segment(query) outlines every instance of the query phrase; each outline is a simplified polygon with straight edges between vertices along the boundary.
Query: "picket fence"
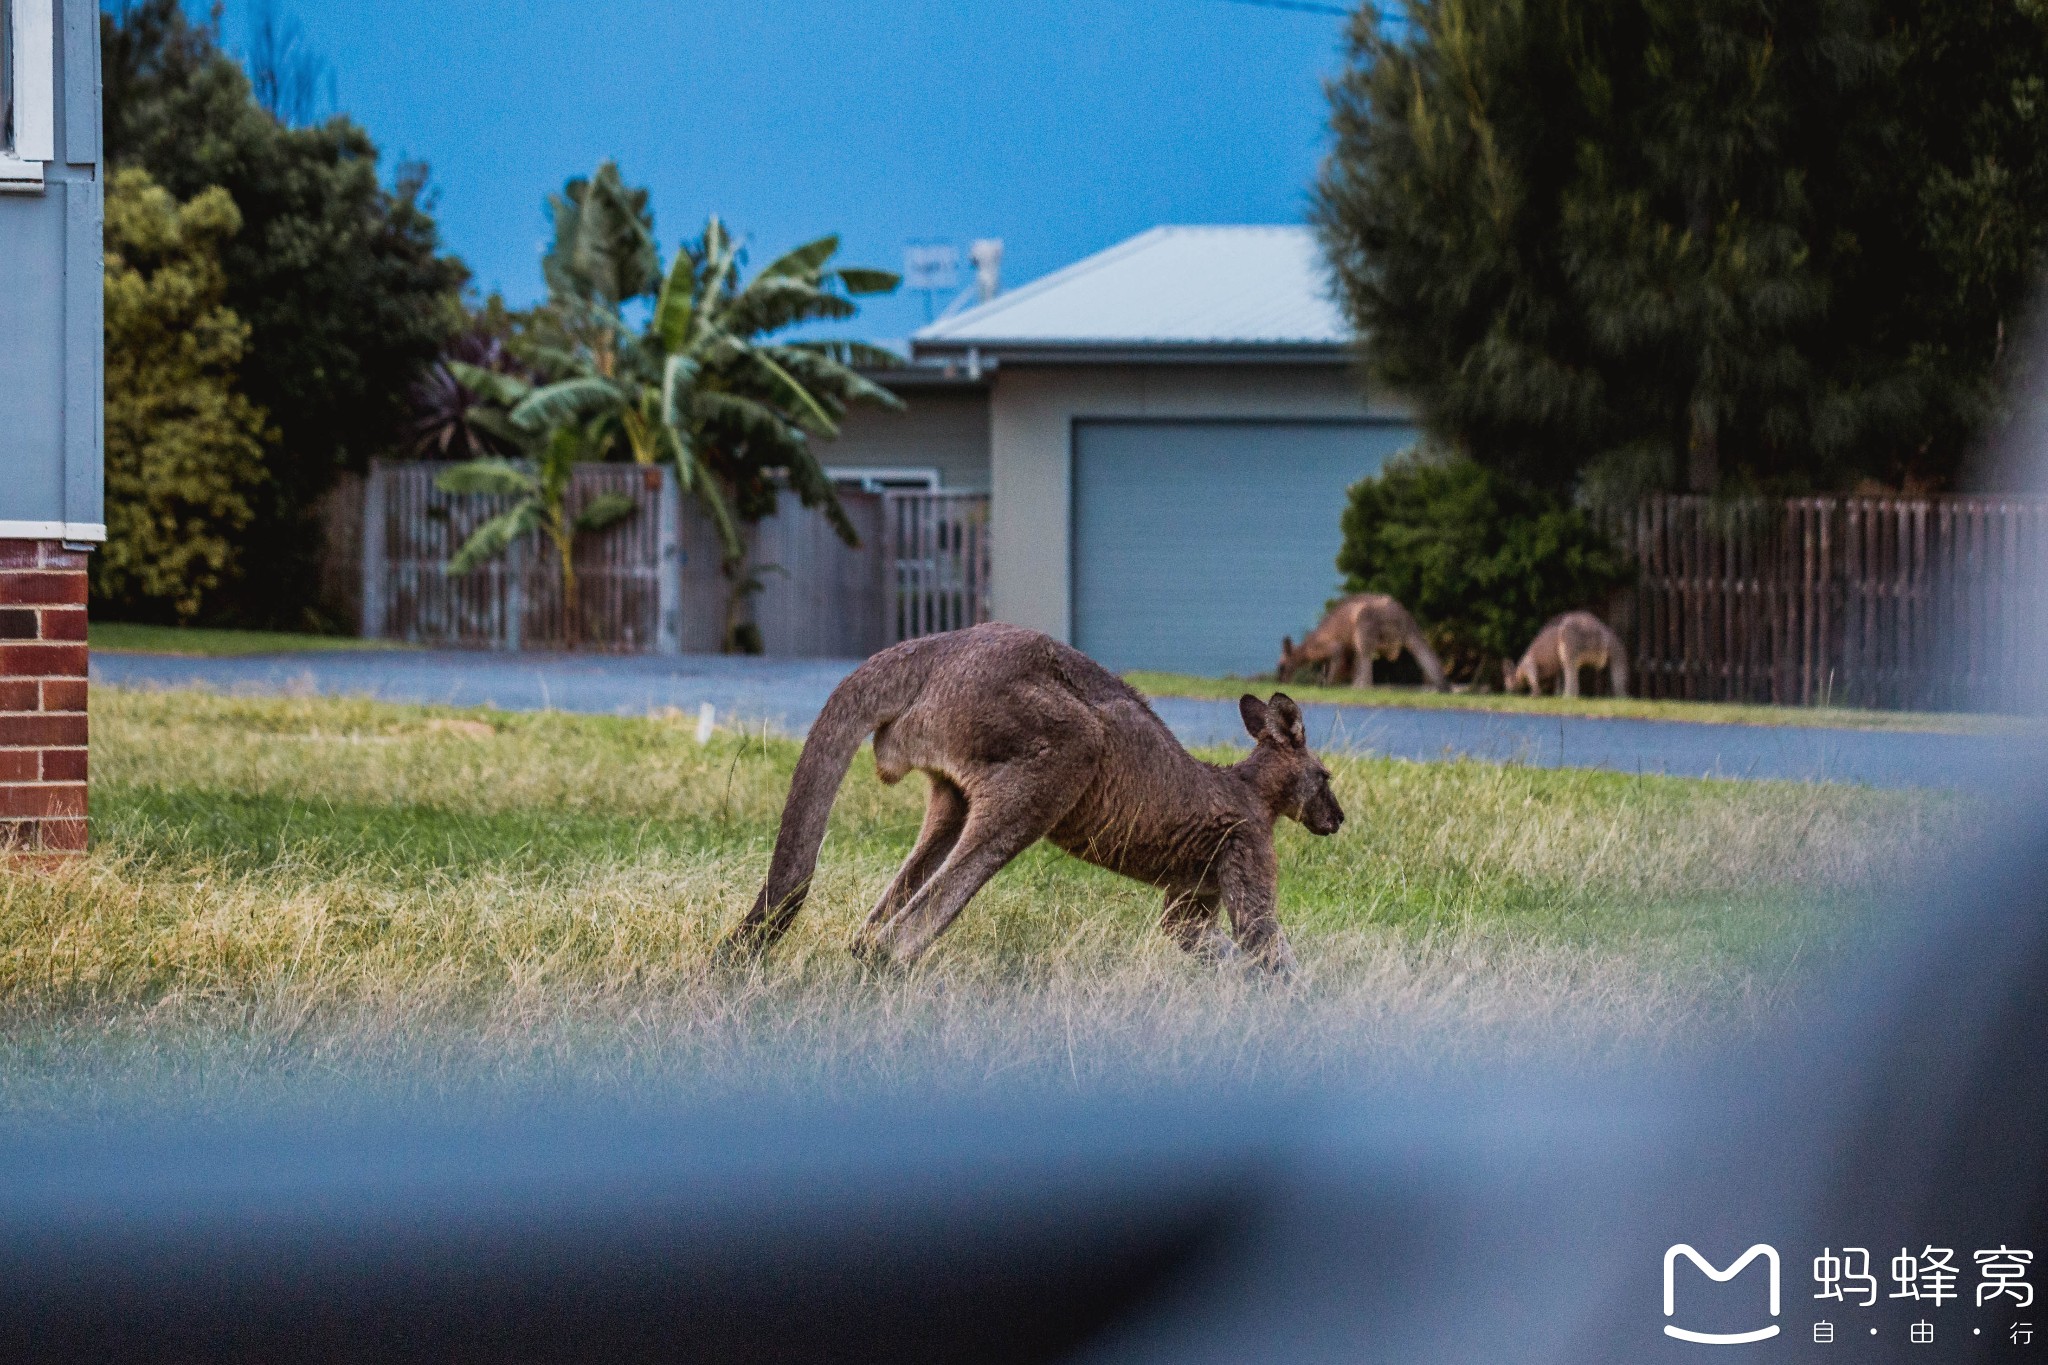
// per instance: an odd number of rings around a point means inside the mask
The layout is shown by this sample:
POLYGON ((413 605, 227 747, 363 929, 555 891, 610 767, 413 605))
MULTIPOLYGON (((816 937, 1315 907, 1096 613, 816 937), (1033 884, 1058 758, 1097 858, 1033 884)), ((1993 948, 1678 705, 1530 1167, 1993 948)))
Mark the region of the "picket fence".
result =
MULTIPOLYGON (((839 496, 860 543, 849 547, 824 516, 783 491, 775 515, 750 528, 749 562, 757 585, 749 607, 769 656, 860 658, 897 641, 988 619, 988 498, 984 495, 847 491, 839 496)), ((446 562, 475 528, 510 505, 506 498, 447 494, 433 485, 443 463, 374 461, 363 486, 362 634, 441 646, 507 650, 563 648, 566 642, 560 576, 547 545, 532 536, 464 576, 447 574, 446 562)), ((566 503, 571 514, 602 493, 622 493, 636 503, 633 514, 604 531, 579 536, 575 551, 582 648, 620 652, 709 653, 722 645, 728 590, 716 528, 699 506, 681 498, 671 469, 590 463, 574 471, 566 503)))
POLYGON ((1987 496, 1737 499, 1655 495, 1617 527, 1639 570, 1631 631, 1639 689, 1644 696, 1811 705, 1980 710, 2024 708, 2039 690, 2031 674, 2034 647, 2048 623, 2048 500, 1987 496))

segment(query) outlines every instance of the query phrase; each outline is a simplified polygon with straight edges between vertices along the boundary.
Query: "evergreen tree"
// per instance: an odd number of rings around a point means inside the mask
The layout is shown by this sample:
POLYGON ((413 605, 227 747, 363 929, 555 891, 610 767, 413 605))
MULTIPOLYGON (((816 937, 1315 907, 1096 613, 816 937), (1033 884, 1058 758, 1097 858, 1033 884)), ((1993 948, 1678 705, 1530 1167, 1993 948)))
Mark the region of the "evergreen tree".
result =
POLYGON ((2033 97, 2048 49, 2040 26, 2007 1, 1950 6, 1939 0, 1411 0, 1399 29, 1362 16, 1352 25, 1353 63, 1332 91, 1336 147, 1318 186, 1316 216, 1345 303, 1377 376, 1413 395, 1438 442, 1535 486, 1619 501, 1644 488, 1803 487, 1951 479, 1989 405, 1998 317, 2011 318, 2040 259, 2042 137, 2033 97), (1989 247, 1975 233, 1996 220, 2012 229, 1989 247))

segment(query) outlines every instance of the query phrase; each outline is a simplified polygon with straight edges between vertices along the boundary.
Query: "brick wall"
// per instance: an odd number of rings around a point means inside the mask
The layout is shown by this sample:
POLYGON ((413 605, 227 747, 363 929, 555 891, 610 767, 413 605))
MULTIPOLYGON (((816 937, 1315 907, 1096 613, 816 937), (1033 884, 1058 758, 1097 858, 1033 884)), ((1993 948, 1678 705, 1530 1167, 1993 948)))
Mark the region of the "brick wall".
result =
POLYGON ((15 851, 78 852, 86 846, 87 715, 86 554, 66 550, 56 541, 0 540, 0 847, 15 851))

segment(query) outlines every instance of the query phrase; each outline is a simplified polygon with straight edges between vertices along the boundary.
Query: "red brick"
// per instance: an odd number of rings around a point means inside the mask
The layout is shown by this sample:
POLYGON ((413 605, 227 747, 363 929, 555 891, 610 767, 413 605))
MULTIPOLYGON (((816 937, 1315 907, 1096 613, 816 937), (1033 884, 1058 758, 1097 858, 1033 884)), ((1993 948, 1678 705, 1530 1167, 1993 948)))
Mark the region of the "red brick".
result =
MULTIPOLYGON (((63 748, 42 750, 41 779, 46 781, 84 782, 87 778, 87 767, 88 751, 83 748, 63 748)), ((11 751, 0 751, 2 755, 11 751)))
POLYGON ((17 640, 35 640, 41 638, 37 611, 29 608, 0 608, 0 639, 17 640))
POLYGON ((56 852, 83 852, 87 846, 87 820, 78 818, 45 819, 39 823, 38 834, 41 847, 45 850, 56 852))
MULTIPOLYGON (((41 709, 51 712, 85 711, 87 707, 88 685, 86 681, 65 679, 61 680, 48 680, 41 683, 41 709)), ((0 683, 0 699, 6 696, 4 689, 10 686, 23 686, 33 689, 38 684, 30 683, 14 684, 0 683)), ((1 701, 0 709, 16 709, 1 701)), ((30 706, 21 709, 33 709, 32 693, 30 706)))
POLYGON ((84 571, 88 564, 87 552, 65 549, 61 542, 41 541, 41 565, 45 568, 84 571))
POLYGON ((36 781, 42 777, 41 765, 42 751, 35 749, 0 749, 0 782, 36 781))
POLYGON ((0 818, 66 816, 84 816, 86 809, 86 785, 82 782, 41 784, 0 784, 0 818))
POLYGON ((0 539, 0 568, 36 568, 40 563, 40 542, 14 539, 0 539))
MULTIPOLYGON (((0 711, 32 711, 38 709, 40 684, 32 680, 0 680, 0 711)), ((52 684, 52 686, 77 686, 83 688, 83 684, 52 684)))
POLYGON ((41 639, 48 641, 84 641, 87 637, 87 612, 83 609, 61 608, 46 608, 41 611, 41 639))
POLYGON ((55 714, 0 715, 0 746, 15 747, 80 747, 87 743, 87 717, 82 713, 71 712, 55 714))
POLYGON ((63 677, 84 678, 87 674, 87 649, 83 644, 0 644, 0 676, 16 678, 47 677, 63 677))
POLYGON ((76 572, 0 572, 0 605, 37 605, 48 604, 81 605, 86 601, 87 580, 84 574, 76 572))

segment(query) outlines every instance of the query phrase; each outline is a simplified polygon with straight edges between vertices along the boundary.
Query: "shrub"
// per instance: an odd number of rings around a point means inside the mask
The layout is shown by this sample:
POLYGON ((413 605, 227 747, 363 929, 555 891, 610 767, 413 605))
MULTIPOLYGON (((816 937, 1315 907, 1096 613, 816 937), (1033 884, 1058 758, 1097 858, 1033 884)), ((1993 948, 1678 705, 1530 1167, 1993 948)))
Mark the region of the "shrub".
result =
POLYGON ((209 188, 182 205, 138 169, 117 170, 109 185, 105 208, 105 493, 108 540, 91 561, 94 598, 125 615, 190 620, 241 571, 237 537, 253 516, 252 491, 266 477, 264 413, 239 392, 238 373, 250 337, 246 324, 222 302, 225 288, 219 249, 242 223, 235 205, 224 189, 209 188))
POLYGON ((1468 460, 1436 461, 1411 454, 1352 486, 1342 521, 1343 543, 1336 562, 1348 593, 1377 592, 1394 596, 1414 614, 1453 677, 1489 685, 1499 677, 1498 660, 1517 657, 1544 622, 1557 613, 1580 608, 1601 610, 1607 597, 1633 577, 1629 562, 1585 513, 1468 460))

